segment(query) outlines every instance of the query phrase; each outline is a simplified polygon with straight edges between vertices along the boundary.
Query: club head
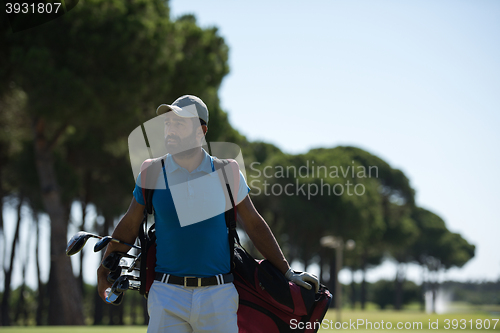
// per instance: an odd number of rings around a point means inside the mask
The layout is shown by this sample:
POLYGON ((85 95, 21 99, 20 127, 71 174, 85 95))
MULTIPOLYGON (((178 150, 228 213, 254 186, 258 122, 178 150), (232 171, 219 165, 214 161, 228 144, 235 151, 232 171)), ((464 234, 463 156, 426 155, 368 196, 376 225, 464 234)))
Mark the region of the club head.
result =
POLYGON ((117 292, 122 293, 127 290, 129 289, 130 284, 127 276, 120 276, 114 283, 112 287, 112 290, 116 290, 117 292))
POLYGON ((103 260, 102 265, 105 268, 111 271, 112 272, 114 272, 118 270, 119 264, 122 257, 119 252, 113 252, 103 260))
POLYGON ((94 248, 94 252, 98 252, 105 248, 112 240, 112 237, 110 236, 105 236, 99 241, 95 244, 94 248))
POLYGON ((124 293, 122 292, 110 291, 106 297, 106 301, 114 305, 119 305, 123 299, 123 297, 124 293))
POLYGON ((84 231, 80 231, 73 236, 68 243, 66 249, 66 253, 69 257, 77 253, 82 250, 82 249, 85 245, 87 241, 90 237, 94 237, 98 238, 98 237, 94 235, 84 231))
POLYGON ((118 269, 114 271, 109 273, 107 277, 107 281, 112 284, 120 277, 121 273, 121 268, 119 271, 118 269))
POLYGON ((124 292, 129 288, 130 284, 127 276, 119 276, 114 282, 107 295, 106 300, 110 303, 115 305, 119 305, 122 301, 124 292))

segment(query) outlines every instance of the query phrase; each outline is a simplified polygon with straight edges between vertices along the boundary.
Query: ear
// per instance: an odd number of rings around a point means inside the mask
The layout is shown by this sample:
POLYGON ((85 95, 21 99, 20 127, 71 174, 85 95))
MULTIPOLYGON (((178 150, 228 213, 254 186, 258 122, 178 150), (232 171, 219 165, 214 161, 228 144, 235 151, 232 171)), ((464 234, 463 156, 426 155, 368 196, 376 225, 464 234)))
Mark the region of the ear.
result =
POLYGON ((208 130, 208 127, 205 125, 199 125, 198 123, 198 126, 196 130, 196 136, 197 140, 204 140, 205 138, 205 136, 208 130))

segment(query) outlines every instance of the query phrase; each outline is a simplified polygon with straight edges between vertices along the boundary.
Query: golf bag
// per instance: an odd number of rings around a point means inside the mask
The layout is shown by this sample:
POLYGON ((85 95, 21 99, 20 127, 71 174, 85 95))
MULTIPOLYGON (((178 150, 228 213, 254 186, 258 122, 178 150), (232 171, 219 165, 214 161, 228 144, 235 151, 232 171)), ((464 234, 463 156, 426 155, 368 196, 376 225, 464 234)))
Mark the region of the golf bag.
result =
POLYGON ((253 258, 243 249, 236 247, 234 254, 235 268, 233 272, 235 278, 234 283, 239 294, 238 323, 240 333, 265 333, 302 332, 306 333, 317 332, 333 297, 325 286, 321 284, 319 292, 315 293, 314 289, 308 290, 289 281, 285 277, 276 267, 266 260, 257 261, 253 258))
MULTIPOLYGON (((239 294, 238 325, 240 333, 250 333, 317 332, 333 296, 323 284, 317 294, 314 290, 308 290, 289 281, 285 277, 276 267, 266 260, 257 261, 242 247, 236 229, 236 220, 237 214, 236 207, 230 184, 234 184, 235 194, 239 186, 239 169, 237 163, 231 160, 213 159, 215 170, 221 170, 221 185, 226 188, 230 201, 226 207, 225 218, 228 231, 228 239, 230 247, 232 273, 234 277, 234 284, 239 294), (318 323, 314 329, 293 329, 292 323, 309 323, 318 323)), ((152 200, 153 190, 161 170, 165 167, 163 158, 145 161, 141 169, 141 179, 143 195, 146 204, 143 223, 139 232, 142 254, 140 270, 141 274, 141 284, 140 293, 147 297, 155 276, 156 246, 155 225, 146 231, 147 215, 153 213, 152 200)))

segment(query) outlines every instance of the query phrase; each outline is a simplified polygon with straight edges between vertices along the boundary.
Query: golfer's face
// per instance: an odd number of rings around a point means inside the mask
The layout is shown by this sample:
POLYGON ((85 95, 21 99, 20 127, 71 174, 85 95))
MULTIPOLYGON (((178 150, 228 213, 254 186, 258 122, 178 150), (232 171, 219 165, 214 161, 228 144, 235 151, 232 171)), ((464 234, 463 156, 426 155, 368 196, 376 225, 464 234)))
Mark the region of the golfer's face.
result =
POLYGON ((196 134, 194 126, 193 118, 185 118, 177 116, 174 112, 170 111, 165 114, 164 126, 165 144, 168 152, 175 154, 191 149, 197 146, 196 134))

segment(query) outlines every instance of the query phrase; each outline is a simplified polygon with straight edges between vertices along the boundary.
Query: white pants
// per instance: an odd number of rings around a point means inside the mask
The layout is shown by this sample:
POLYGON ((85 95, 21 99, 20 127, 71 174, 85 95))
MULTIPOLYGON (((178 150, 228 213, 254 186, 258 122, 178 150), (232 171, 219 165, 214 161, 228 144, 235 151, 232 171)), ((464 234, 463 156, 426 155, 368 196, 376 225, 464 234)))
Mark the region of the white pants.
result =
POLYGON ((150 333, 210 333, 238 333, 238 328, 237 323, 238 293, 232 282, 221 285, 201 287, 187 287, 154 281, 149 293, 148 300, 148 311, 150 318, 147 332, 150 333))

